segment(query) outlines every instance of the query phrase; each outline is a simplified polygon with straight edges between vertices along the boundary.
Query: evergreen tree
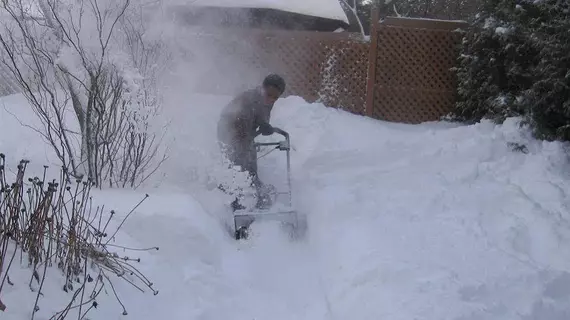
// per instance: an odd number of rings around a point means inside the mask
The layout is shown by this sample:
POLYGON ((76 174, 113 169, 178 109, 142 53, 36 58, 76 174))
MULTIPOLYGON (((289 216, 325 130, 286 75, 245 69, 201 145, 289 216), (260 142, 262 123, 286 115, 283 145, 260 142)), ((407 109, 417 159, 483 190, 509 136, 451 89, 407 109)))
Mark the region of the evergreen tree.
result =
POLYGON ((524 94, 533 84, 532 66, 536 64, 537 56, 537 49, 529 39, 529 23, 532 19, 533 10, 527 10, 531 3, 512 0, 485 0, 479 12, 473 20, 463 39, 459 64, 455 70, 458 78, 458 98, 452 119, 469 122, 475 122, 487 117, 497 122, 501 122, 507 117, 524 115, 524 94))
POLYGON ((535 47, 539 48, 538 62, 534 70, 537 79, 526 95, 528 104, 527 121, 533 128, 537 137, 550 140, 556 139, 565 140, 570 140, 570 0, 546 0, 536 3, 535 9, 537 13, 532 22, 534 29, 531 39, 535 47))
POLYGON ((458 100, 452 119, 469 122, 476 122, 486 117, 499 122, 510 116, 522 116, 525 124, 530 124, 537 138, 552 140, 570 140, 570 0, 485 0, 484 7, 472 22, 472 26, 466 33, 462 46, 457 70, 458 82, 458 100))

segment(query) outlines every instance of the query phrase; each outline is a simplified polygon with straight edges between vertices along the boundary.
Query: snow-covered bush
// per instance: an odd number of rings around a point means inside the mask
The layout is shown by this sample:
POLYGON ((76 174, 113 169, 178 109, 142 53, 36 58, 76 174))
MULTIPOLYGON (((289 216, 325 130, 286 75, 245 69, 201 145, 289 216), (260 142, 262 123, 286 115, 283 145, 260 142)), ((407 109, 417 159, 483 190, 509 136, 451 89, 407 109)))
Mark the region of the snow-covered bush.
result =
POLYGON ((470 28, 466 32, 462 44, 459 67, 456 69, 458 77, 458 99, 455 112, 456 119, 467 121, 477 121, 483 118, 490 118, 499 122, 510 116, 523 115, 522 99, 524 92, 532 86, 533 76, 531 72, 531 66, 536 63, 536 51, 528 40, 528 31, 526 26, 521 24, 516 9, 514 0, 488 0, 483 8, 474 19, 470 28))
POLYGON ((532 73, 535 77, 533 84, 526 94, 526 98, 528 102, 528 116, 527 122, 531 124, 537 137, 549 140, 555 139, 570 140, 570 1, 546 0, 534 3, 533 7, 527 10, 534 10, 533 21, 533 33, 530 40, 535 48, 538 48, 537 63, 533 68, 532 73))
POLYGON ((53 148, 64 166, 76 177, 85 176, 98 186, 123 187, 136 187, 148 177, 165 158, 160 151, 160 135, 151 130, 152 118, 159 110, 161 102, 154 80, 159 64, 160 43, 146 40, 142 18, 130 0, 83 0, 75 1, 53 0, 41 0, 38 7, 31 7, 22 0, 1 3, 0 8, 12 19, 4 24, 4 29, 0 31, 0 47, 4 52, 3 63, 10 69, 30 104, 41 120, 44 128, 35 128, 53 148))
POLYGON ((463 40, 459 62, 459 67, 455 69, 458 77, 458 100, 453 115, 453 119, 474 123, 486 117, 500 123, 507 117, 520 116, 533 128, 537 136, 546 139, 570 139, 569 127, 570 123, 570 67, 568 55, 570 48, 569 36, 567 31, 570 25, 569 1, 545 0, 541 1, 493 0, 486 0, 482 9, 473 20, 470 29, 466 32, 463 40))

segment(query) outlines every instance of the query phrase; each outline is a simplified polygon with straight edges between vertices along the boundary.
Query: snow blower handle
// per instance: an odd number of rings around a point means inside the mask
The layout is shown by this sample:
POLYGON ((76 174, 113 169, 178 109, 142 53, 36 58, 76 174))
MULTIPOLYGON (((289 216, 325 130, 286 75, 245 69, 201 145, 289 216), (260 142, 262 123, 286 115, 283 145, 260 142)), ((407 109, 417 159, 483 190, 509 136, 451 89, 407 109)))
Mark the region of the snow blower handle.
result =
POLYGON ((289 133, 277 127, 273 127, 273 132, 281 135, 286 139, 278 142, 256 143, 255 144, 256 147, 265 146, 275 146, 275 149, 279 149, 281 151, 286 151, 287 180, 288 190, 287 195, 288 193, 288 202, 289 206, 292 206, 292 195, 291 172, 290 147, 290 140, 289 133))
POLYGON ((287 141, 288 139, 289 141, 289 133, 288 133, 285 131, 277 127, 273 127, 274 134, 275 133, 279 134, 285 137, 287 141))
POLYGON ((286 151, 290 150, 290 142, 289 133, 279 128, 275 127, 273 127, 273 132, 281 135, 285 137, 284 141, 277 142, 273 142, 255 143, 256 146, 275 146, 277 150, 278 149, 282 151, 286 151))

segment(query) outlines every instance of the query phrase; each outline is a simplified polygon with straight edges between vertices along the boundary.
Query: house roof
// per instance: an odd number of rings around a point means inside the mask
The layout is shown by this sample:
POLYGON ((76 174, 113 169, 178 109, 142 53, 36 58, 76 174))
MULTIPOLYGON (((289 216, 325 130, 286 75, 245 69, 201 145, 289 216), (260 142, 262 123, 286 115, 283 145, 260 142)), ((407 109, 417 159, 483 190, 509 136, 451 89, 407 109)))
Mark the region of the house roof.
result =
POLYGON ((337 20, 349 23, 347 16, 340 4, 339 0, 173 0, 168 4, 185 5, 208 7, 247 8, 272 9, 333 20, 337 20))

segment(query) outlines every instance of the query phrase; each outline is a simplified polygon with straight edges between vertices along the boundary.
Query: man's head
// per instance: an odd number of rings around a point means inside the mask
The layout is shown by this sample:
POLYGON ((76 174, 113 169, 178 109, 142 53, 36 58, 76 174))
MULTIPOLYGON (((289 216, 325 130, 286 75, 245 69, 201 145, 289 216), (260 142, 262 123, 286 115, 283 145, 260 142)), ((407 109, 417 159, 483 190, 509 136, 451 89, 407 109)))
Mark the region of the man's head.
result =
POLYGON ((265 103, 269 105, 273 105, 278 98, 282 95, 285 90, 286 85, 284 79, 280 76, 276 74, 269 74, 264 80, 262 85, 264 90, 265 97, 265 103))

